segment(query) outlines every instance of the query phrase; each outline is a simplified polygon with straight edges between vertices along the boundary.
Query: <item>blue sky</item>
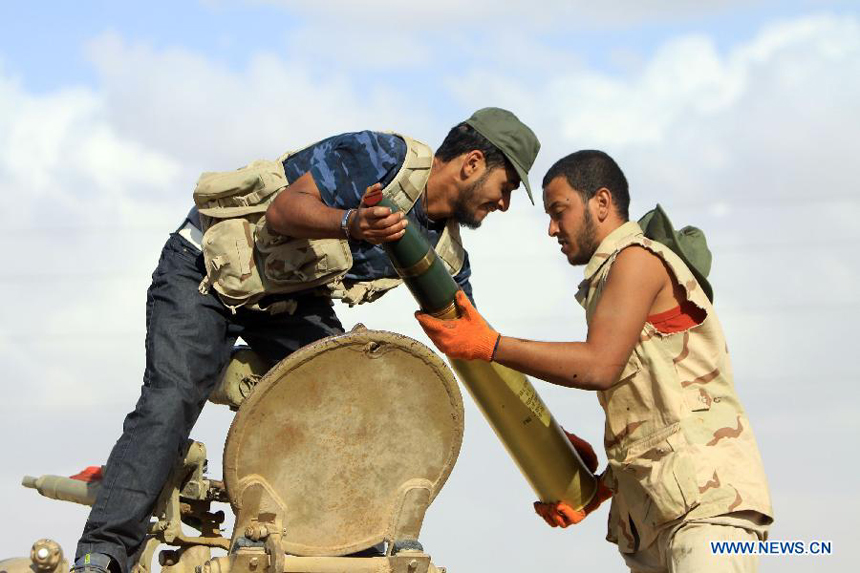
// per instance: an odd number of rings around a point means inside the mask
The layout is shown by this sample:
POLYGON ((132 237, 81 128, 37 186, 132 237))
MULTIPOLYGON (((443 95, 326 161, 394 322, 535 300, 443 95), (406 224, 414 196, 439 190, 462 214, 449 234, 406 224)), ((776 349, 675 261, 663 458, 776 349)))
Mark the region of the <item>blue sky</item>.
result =
MULTIPOLYGON (((6 73, 18 77, 26 88, 38 93, 70 84, 97 87, 99 80, 84 47, 94 36, 113 31, 135 43, 145 44, 157 50, 176 48, 204 54, 233 69, 241 69, 256 52, 274 52, 288 58, 287 41, 291 33, 307 24, 318 24, 315 11, 310 14, 293 6, 281 6, 276 2, 176 2, 153 0, 143 5, 108 1, 3 3, 0 7, 0 52, 6 73)), ((574 54, 588 65, 609 73, 618 72, 622 63, 612 56, 627 51, 644 60, 669 37, 693 33, 711 34, 720 50, 726 50, 739 41, 748 40, 761 26, 778 18, 788 19, 813 12, 839 14, 856 13, 856 4, 849 1, 788 0, 751 2, 724 2, 678 10, 679 14, 667 18, 666 11, 658 8, 653 16, 639 14, 634 18, 580 19, 574 16, 540 31, 540 44, 574 54)), ((473 27, 463 15, 452 11, 453 28, 477 39, 499 36, 511 37, 536 34, 534 24, 493 20, 490 29, 483 28, 480 15, 473 27)), ((454 57, 481 62, 480 54, 458 54, 453 47, 438 46, 429 76, 443 69, 454 57)), ((314 52, 335 55, 348 47, 341 44, 335 34, 326 45, 316 46, 301 56, 314 58, 314 52)), ((359 23, 369 39, 384 31, 371 22, 359 23)), ((428 31, 418 30, 417 35, 432 41, 445 22, 428 31)), ((338 28, 342 23, 337 21, 331 28, 338 28)), ((316 71, 325 74, 325 65, 316 71)), ((504 12, 495 8, 496 17, 504 12)))
MULTIPOLYGON (((552 161, 579 148, 602 148, 618 160, 631 183, 632 217, 660 202, 678 226, 691 223, 705 229, 714 257, 711 281, 732 354, 737 386, 761 446, 777 512, 774 539, 833 539, 837 554, 814 563, 819 571, 846 571, 860 503, 855 481, 860 464, 848 456, 860 434, 853 325, 860 319, 860 166, 856 160, 860 113, 860 12, 855 2, 810 0, 693 2, 681 0, 594 2, 563 0, 458 3, 448 0, 425 4, 368 0, 209 2, 38 2, 0 2, 0 193, 13 207, 0 210, 0 300, 6 301, 0 325, 0 360, 12 399, 0 404, 0 431, 7 462, 0 470, 0 505, 20 517, 14 530, 0 539, 0 557, 26 554, 37 537, 55 536, 70 553, 86 517, 85 509, 43 499, 19 487, 21 474, 69 474, 105 458, 140 390, 144 294, 164 238, 183 220, 199 172, 230 169, 261 157, 270 158, 326 135, 352 129, 397 129, 436 147, 449 127, 487 104, 508 107, 536 130, 543 144, 531 177, 535 188, 552 161)), ((425 545, 438 563, 454 570, 520 570, 621 569, 614 548, 604 542, 605 508, 574 530, 549 530, 531 514, 532 494, 467 396, 466 434, 460 461, 424 523, 425 545), (465 531, 494 552, 477 554, 461 543, 465 531)), ((547 236, 543 208, 515 194, 511 212, 490 216, 481 231, 464 233, 473 266, 476 301, 491 322, 507 335, 551 340, 580 340, 586 335, 583 315, 572 296, 583 270, 569 267, 547 236)), ((560 423, 598 445, 603 415, 593 395, 534 383, 560 423)), ((361 309, 337 308, 346 327, 359 322, 426 340, 410 315, 415 304, 404 289, 361 309)), ((220 473, 219 448, 231 416, 215 407, 206 409, 193 435, 208 444, 213 475, 220 473)), ((761 571, 808 571, 811 560, 782 558, 763 561, 761 571)))

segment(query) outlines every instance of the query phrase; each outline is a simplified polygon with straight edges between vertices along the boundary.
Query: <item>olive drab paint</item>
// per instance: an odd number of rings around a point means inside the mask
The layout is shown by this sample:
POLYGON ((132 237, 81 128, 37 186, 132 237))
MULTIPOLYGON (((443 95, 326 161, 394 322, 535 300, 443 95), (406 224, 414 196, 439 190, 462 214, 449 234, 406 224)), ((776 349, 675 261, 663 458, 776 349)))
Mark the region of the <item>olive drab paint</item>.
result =
POLYGON ((616 542, 623 553, 647 547, 666 525, 674 521, 707 518, 751 509, 772 518, 771 502, 764 470, 750 423, 734 389, 732 368, 722 328, 709 299, 683 261, 669 248, 645 237, 638 224, 628 221, 603 240, 585 268, 585 279, 580 285, 577 299, 584 307, 590 324, 618 252, 631 245, 641 246, 661 258, 684 289, 688 300, 707 313, 703 322, 683 332, 663 334, 647 322, 617 383, 597 396, 606 414, 604 443, 609 464, 604 483, 615 491, 610 512, 608 540, 616 542))

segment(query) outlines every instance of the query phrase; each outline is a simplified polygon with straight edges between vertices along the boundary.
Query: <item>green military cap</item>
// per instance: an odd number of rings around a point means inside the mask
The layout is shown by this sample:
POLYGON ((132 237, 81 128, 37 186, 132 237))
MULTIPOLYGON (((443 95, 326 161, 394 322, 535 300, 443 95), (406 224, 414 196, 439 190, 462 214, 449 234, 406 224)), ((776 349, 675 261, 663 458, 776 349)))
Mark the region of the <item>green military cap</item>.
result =
POLYGON ((710 301, 713 302, 713 290, 707 278, 711 268, 712 256, 707 244, 704 232, 695 227, 686 226, 678 231, 675 230, 668 216, 659 204, 637 221, 645 236, 668 247, 683 260, 695 277, 710 301))
POLYGON ((527 175, 540 149, 540 143, 533 131, 508 110, 492 107, 488 107, 476 111, 465 123, 471 126, 502 152, 515 169, 523 184, 533 205, 534 203, 531 190, 527 175))

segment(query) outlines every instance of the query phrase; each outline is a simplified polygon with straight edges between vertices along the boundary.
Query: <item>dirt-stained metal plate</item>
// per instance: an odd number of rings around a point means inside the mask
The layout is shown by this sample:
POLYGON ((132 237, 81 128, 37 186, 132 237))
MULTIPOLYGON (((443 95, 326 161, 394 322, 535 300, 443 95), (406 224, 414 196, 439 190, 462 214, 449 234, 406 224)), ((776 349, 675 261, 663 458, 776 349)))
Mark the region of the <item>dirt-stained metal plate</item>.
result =
POLYGON ((408 483, 426 483, 432 500, 444 484, 459 454, 463 432, 463 405, 457 382, 447 365, 425 345, 402 335, 383 331, 359 330, 310 344, 279 363, 265 376, 239 410, 231 426, 224 453, 225 485, 237 517, 237 535, 259 514, 281 514, 284 523, 283 549, 294 555, 345 555, 371 546, 385 540, 403 498, 403 486, 408 483))

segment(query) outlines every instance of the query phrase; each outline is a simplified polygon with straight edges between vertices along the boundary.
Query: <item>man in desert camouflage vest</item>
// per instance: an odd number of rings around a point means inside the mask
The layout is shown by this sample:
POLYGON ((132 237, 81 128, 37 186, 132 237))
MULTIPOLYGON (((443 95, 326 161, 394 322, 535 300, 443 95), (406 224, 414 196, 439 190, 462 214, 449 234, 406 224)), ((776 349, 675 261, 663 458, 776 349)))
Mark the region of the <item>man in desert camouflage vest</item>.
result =
POLYGON ((98 495, 78 546, 74 570, 83 573, 128 573, 129 563, 146 535, 154 504, 195 422, 229 358, 239 336, 263 359, 273 364, 304 345, 344 331, 332 307, 332 298, 355 304, 372 301, 402 282, 380 244, 401 238, 406 225, 416 225, 439 252, 440 259, 462 289, 471 295, 469 259, 459 240, 459 225, 477 228, 490 212, 508 210, 512 191, 522 183, 531 198, 527 176, 540 145, 534 133, 508 110, 485 107, 451 130, 435 154, 424 144, 403 135, 367 131, 334 136, 274 160, 260 160, 235 171, 202 174, 194 193, 195 208, 166 243, 146 299, 146 366, 141 396, 107 462, 98 495), (401 211, 362 205, 364 192, 379 188, 401 211))
MULTIPOLYGON (((563 503, 536 503, 536 511, 553 527, 577 523, 611 495, 608 540, 617 544, 632 572, 754 571, 758 564, 752 555, 712 555, 708 541, 765 539, 773 516, 766 479, 750 423, 735 391, 727 344, 712 304, 712 290, 706 278, 711 258, 699 230, 688 227, 676 233, 660 206, 637 223, 628 221, 629 197, 626 178, 611 157, 599 151, 581 151, 561 159, 550 169, 543 181, 545 208, 550 217, 549 236, 556 238, 571 265, 585 264, 585 277, 575 297, 585 307, 589 333, 586 342, 536 342, 501 336, 490 328, 462 295, 458 297, 463 318, 447 323, 419 314, 419 322, 441 350, 456 358, 491 360, 562 386, 596 391, 606 415, 604 444, 609 465, 599 481, 598 495, 584 508, 572 508, 563 503)), ((596 456, 587 443, 571 434, 572 443, 596 470, 596 456)))

